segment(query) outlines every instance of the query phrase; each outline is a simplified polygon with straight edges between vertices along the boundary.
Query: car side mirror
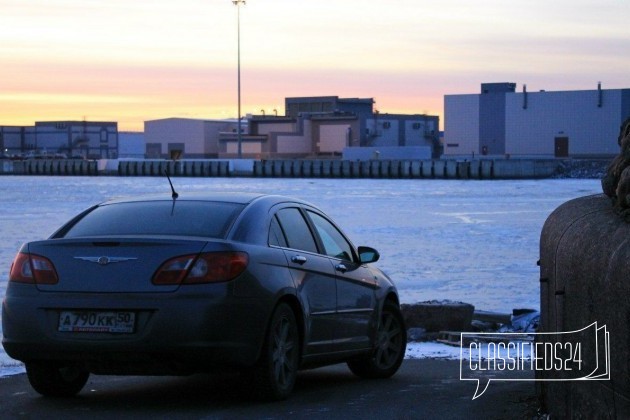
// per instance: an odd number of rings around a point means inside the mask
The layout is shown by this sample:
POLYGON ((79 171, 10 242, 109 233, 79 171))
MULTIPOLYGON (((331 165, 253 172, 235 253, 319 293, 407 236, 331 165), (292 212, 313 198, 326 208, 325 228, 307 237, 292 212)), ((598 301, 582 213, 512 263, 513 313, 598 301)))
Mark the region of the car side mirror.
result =
POLYGON ((370 247, 364 246, 359 246, 358 248, 359 258, 361 263, 370 263, 378 261, 380 257, 380 255, 376 249, 370 247))

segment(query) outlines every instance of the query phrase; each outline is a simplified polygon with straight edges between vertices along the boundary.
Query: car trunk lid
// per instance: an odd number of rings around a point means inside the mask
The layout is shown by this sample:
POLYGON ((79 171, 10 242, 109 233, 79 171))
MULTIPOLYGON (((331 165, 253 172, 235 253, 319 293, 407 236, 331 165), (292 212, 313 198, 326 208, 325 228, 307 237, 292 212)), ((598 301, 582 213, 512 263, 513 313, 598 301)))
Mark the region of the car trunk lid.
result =
POLYGON ((137 292, 169 292, 177 289, 179 285, 152 285, 152 276, 163 263, 173 257, 200 253, 207 242, 203 240, 192 240, 163 237, 161 238, 97 238, 61 239, 33 242, 28 245, 28 252, 48 258, 54 264, 59 280, 57 284, 37 284, 40 291, 61 292, 99 292, 104 293, 137 292))

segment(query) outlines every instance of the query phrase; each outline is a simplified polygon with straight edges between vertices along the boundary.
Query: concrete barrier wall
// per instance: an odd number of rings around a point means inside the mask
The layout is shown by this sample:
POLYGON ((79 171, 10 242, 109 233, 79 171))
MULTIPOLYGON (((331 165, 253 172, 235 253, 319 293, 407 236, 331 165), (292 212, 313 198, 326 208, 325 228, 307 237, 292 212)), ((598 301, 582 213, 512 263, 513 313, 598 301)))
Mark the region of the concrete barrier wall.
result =
MULTIPOLYGON (((317 159, 275 159, 253 161, 253 169, 248 173, 240 176, 269 177, 337 178, 389 178, 484 179, 492 179, 497 178, 508 179, 548 177, 553 174, 557 167, 556 161, 510 160, 474 160, 470 161, 444 160, 385 160, 381 159, 364 161, 317 159)), ((121 161, 118 173, 123 176, 155 176, 163 174, 165 167, 175 176, 231 176, 228 161, 212 161, 155 161, 143 164, 138 161, 121 161)))
POLYGON ((422 161, 411 161, 410 164, 410 169, 409 176, 412 178, 420 178, 422 175, 422 161))
POLYGON ((521 178, 541 178, 548 177, 554 174, 557 169, 557 163, 553 160, 517 160, 508 159, 493 161, 493 173, 492 178, 510 179, 521 178))
POLYGON ((445 176, 448 178, 453 179, 458 178, 457 168, 458 164, 458 162, 454 160, 449 160, 445 162, 445 176))
MULTIPOLYGON (((630 321, 630 283, 627 278, 630 271, 630 224, 614 212, 609 198, 602 194, 570 200, 554 211, 545 222, 540 239, 540 266, 541 332, 550 333, 536 336, 542 348, 562 342, 562 336, 551 333, 578 331, 596 322, 598 327, 606 326, 610 340, 609 380, 566 380, 575 376, 572 372, 556 369, 536 370, 537 379, 544 380, 536 384, 545 412, 553 418, 630 418, 630 321)), ((584 365, 579 371, 585 376, 606 364, 606 353, 601 345, 602 339, 598 345, 592 332, 581 336, 580 357, 584 365)), ((544 351, 545 366, 552 366, 555 362, 553 354, 544 351)), ((565 354, 558 354, 559 358, 571 357, 565 354)), ((601 369, 596 373, 606 373, 601 369)))
POLYGON ((436 160, 434 161, 433 162, 433 177, 436 178, 443 179, 441 178, 446 178, 446 164, 451 161, 436 160))
POLYGON ((468 173, 468 177, 471 179, 480 179, 482 178, 481 173, 481 161, 477 160, 473 160, 469 162, 468 173))
POLYGON ((14 161, 8 160, 0 160, 0 174, 13 174, 14 172, 14 161))
MULTIPOLYGON (((108 169, 100 169, 103 174, 116 174, 120 176, 163 176, 166 170, 172 176, 199 177, 223 177, 234 176, 277 177, 332 178, 453 179, 510 179, 543 178, 553 175, 558 169, 558 162, 554 160, 474 160, 470 161, 444 160, 374 160, 362 161, 323 159, 280 159, 276 160, 247 160, 247 167, 235 169, 239 161, 219 160, 122 160, 108 163, 108 169)), ((98 163, 94 161, 70 160, 29 160, 1 162, 0 174, 31 175, 99 175, 98 163)))
POLYGON ((308 177, 314 177, 319 178, 320 176, 321 178, 324 173, 322 170, 322 161, 318 160, 314 160, 310 163, 312 163, 311 168, 311 172, 308 177))
POLYGON ((483 179, 491 179, 494 177, 493 168, 493 161, 487 160, 482 160, 481 163, 481 169, 480 171, 482 180, 483 179))
MULTIPOLYGON (((229 161, 203 161, 199 160, 195 161, 177 161, 155 160, 149 160, 129 161, 125 160, 119 162, 117 174, 120 176, 164 176, 167 171, 172 176, 199 177, 225 177, 230 176, 229 161)), ((254 164, 254 172, 259 172, 261 176, 267 172, 272 176, 274 169, 273 167, 258 167, 254 164)))
POLYGON ((97 161, 77 160, 61 160, 44 159, 40 160, 29 160, 4 162, 3 169, 0 173, 18 175, 52 175, 56 176, 60 175, 77 176, 93 176, 98 175, 98 166, 97 161))

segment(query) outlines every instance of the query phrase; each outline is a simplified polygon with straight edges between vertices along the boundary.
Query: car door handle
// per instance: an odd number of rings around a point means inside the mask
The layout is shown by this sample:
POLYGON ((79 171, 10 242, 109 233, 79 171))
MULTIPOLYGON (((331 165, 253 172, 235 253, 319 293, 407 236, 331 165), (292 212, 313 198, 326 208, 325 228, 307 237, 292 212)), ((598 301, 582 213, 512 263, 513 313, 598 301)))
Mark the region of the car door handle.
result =
POLYGON ((335 266, 335 269, 340 272, 345 273, 347 271, 347 267, 344 264, 340 263, 335 266))
POLYGON ((306 257, 300 255, 296 255, 291 257, 291 261, 293 262, 301 265, 307 262, 307 261, 306 257))

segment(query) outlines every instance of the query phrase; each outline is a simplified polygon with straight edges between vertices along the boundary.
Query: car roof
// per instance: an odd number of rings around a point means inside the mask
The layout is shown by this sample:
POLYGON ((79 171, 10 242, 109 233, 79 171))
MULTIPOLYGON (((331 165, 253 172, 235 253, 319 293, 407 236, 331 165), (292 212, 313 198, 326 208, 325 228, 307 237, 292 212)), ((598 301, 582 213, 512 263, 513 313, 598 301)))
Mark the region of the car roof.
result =
MULTIPOLYGON (((228 202, 242 204, 247 204, 261 197, 271 197, 268 195, 257 193, 235 192, 195 192, 191 193, 185 192, 179 194, 176 200, 183 201, 207 201, 228 202)), ((170 201, 174 199, 171 194, 162 193, 164 194, 152 194, 124 197, 116 197, 101 204, 112 204, 134 202, 159 201, 170 201)))
MULTIPOLYGON (((200 201, 232 203, 241 204, 249 207, 255 202, 262 206, 272 206, 276 204, 289 202, 316 208, 316 206, 309 202, 298 198, 279 195, 248 192, 215 192, 210 191, 206 192, 182 192, 178 193, 177 201, 200 201)), ((98 204, 99 206, 112 204, 125 203, 157 201, 173 201, 172 194, 162 193, 160 194, 151 194, 114 198, 98 204)))

